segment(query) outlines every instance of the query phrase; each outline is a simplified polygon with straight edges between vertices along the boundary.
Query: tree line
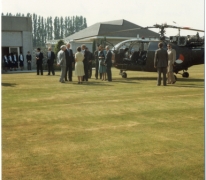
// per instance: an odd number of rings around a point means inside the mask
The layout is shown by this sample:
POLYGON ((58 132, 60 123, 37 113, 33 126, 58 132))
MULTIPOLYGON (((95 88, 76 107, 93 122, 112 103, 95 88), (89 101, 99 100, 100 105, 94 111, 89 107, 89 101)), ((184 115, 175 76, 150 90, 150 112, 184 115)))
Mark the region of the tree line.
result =
POLYGON ((2 12, 2 16, 8 16, 27 17, 31 17, 32 23, 33 46, 36 47, 41 47, 45 46, 46 41, 49 40, 53 40, 62 39, 75 33, 87 27, 87 23, 86 20, 87 19, 82 16, 74 16, 68 17, 70 16, 62 17, 55 17, 54 20, 52 16, 45 18, 34 13, 33 14, 27 13, 26 15, 19 13, 13 14, 9 13, 3 14, 2 12))

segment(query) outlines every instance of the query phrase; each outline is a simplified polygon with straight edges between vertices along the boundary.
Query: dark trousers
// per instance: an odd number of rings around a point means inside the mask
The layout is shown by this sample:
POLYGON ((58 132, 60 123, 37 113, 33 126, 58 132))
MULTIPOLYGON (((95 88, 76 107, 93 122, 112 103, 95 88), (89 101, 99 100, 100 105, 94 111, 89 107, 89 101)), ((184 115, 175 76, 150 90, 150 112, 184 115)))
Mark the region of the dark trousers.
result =
POLYGON ((49 76, 51 71, 53 75, 55 75, 53 63, 48 63, 48 74, 49 76))
POLYGON ((91 78, 92 76, 92 63, 89 63, 88 65, 88 69, 89 73, 88 74, 88 78, 91 78))
POLYGON ((98 73, 100 76, 100 80, 102 77, 102 73, 99 73, 99 60, 96 60, 96 62, 95 69, 96 67, 95 74, 95 78, 98 79, 98 73))
POLYGON ((83 77, 83 81, 88 81, 88 63, 86 63, 88 62, 84 63, 84 71, 85 75, 83 77))
POLYGON ((157 81, 157 85, 161 85, 161 73, 163 73, 163 85, 166 86, 166 79, 167 67, 157 67, 158 76, 157 81))
POLYGON ((66 65, 66 71, 65 75, 65 79, 66 81, 68 76, 69 81, 72 81, 72 63, 70 63, 66 65))
POLYGON ((31 70, 31 63, 29 61, 27 65, 28 70, 31 70))
POLYGON ((111 70, 111 66, 107 66, 107 75, 108 81, 112 81, 112 75, 111 70))
POLYGON ((42 64, 39 64, 38 62, 37 67, 37 75, 39 75, 39 71, 41 71, 41 75, 43 75, 43 69, 42 64))

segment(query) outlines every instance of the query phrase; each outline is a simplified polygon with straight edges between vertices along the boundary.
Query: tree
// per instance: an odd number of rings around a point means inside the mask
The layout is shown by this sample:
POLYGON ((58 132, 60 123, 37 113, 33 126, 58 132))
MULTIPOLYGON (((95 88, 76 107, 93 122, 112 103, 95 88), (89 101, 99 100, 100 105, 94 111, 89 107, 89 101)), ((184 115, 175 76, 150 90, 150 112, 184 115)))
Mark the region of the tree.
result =
MULTIPOLYGON (((32 19, 32 30, 33 46, 35 47, 40 46, 44 46, 47 40, 59 39, 63 39, 63 38, 71 35, 87 27, 86 20, 87 19, 82 17, 84 16, 73 16, 69 17, 69 16, 64 18, 62 17, 55 17, 54 22, 52 18, 53 17, 42 18, 44 17, 39 16, 34 13, 34 14, 27 13, 25 17, 31 17, 32 19)), ((16 13, 16 16, 20 17, 24 16, 24 14, 18 13, 16 13)), ((12 14, 8 12, 5 16, 12 16, 12 14)), ((2 12, 2 16, 4 16, 4 15, 2 12)))
POLYGON ((63 45, 65 45, 65 42, 63 40, 59 40, 55 46, 54 52, 55 52, 57 58, 57 55, 60 50, 60 47, 63 45))
POLYGON ((32 22, 33 26, 32 25, 33 29, 33 46, 36 47, 37 45, 37 37, 36 39, 37 31, 37 15, 35 14, 33 14, 33 24, 32 22))
POLYGON ((106 37, 104 37, 103 42, 104 48, 106 45, 106 37))
POLYGON ((84 18, 83 29, 88 27, 87 26, 86 18, 84 18))
POLYGON ((67 37, 68 35, 68 17, 65 17, 64 24, 65 31, 64 32, 64 37, 67 37))
POLYGON ((68 36, 72 35, 74 31, 73 23, 72 22, 72 18, 69 18, 68 16, 68 36))
POLYGON ((37 25, 36 38, 37 44, 35 45, 40 46, 41 46, 41 35, 40 37, 41 31, 41 17, 40 16, 38 18, 37 25))
POLYGON ((32 15, 29 13, 27 13, 27 17, 31 17, 32 15))
POLYGON ((60 30, 59 25, 59 18, 57 17, 55 17, 54 22, 54 39, 59 39, 60 35, 60 31, 58 30, 60 30))
POLYGON ((97 41, 93 40, 92 49, 93 54, 96 50, 96 42, 97 41))
POLYGON ((65 25, 64 24, 63 17, 61 17, 60 20, 60 37, 61 39, 64 38, 64 34, 65 28, 64 30, 65 25))

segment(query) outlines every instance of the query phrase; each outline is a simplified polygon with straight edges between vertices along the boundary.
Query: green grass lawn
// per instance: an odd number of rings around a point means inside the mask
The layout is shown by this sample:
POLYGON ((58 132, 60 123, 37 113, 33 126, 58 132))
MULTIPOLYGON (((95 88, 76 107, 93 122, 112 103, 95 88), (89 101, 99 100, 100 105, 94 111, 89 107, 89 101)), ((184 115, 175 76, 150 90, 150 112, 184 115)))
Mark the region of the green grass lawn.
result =
POLYGON ((73 76, 73 82, 58 83, 60 72, 56 72, 56 76, 38 76, 34 73, 2 74, 2 179, 7 180, 120 180, 200 180, 204 179, 204 64, 189 68, 190 77, 186 79, 177 74, 178 80, 175 85, 161 86, 156 86, 157 73, 139 72, 127 72, 129 78, 123 79, 119 74, 119 70, 112 68, 113 82, 104 82, 94 79, 94 75, 88 82, 81 85, 77 85, 77 77, 73 76))

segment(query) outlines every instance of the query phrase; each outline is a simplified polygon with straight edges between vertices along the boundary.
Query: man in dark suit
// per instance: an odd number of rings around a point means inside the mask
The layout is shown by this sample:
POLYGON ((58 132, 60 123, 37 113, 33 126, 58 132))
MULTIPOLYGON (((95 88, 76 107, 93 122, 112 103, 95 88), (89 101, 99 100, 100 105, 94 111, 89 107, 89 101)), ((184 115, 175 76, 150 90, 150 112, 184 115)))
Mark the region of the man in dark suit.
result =
POLYGON ((27 64, 28 71, 29 70, 31 70, 31 65, 32 57, 30 53, 30 52, 29 50, 26 56, 27 64))
MULTIPOLYGON (((94 52, 95 64, 95 78, 98 79, 98 75, 99 65, 98 52, 100 51, 98 49, 94 52)), ((100 78, 101 80, 101 77, 100 78)))
POLYGON ((139 58, 141 58, 144 53, 144 50, 143 52, 141 48, 140 47, 138 53, 137 51, 138 57, 139 58))
POLYGON ((70 49, 70 45, 69 42, 66 46, 66 52, 65 50, 66 60, 66 70, 65 77, 65 81, 67 81, 67 71, 68 73, 68 77, 69 81, 72 81, 72 70, 74 66, 74 58, 72 49, 70 49))
POLYGON ((94 58, 93 57, 93 53, 89 51, 89 50, 86 46, 86 51, 88 51, 88 58, 89 56, 88 61, 88 78, 91 78, 92 76, 92 62, 94 58))
POLYGON ((55 75, 54 68, 53 63, 54 65, 55 55, 53 51, 51 51, 51 47, 49 47, 48 50, 47 57, 48 71, 48 75, 50 75, 51 70, 52 72, 52 74, 55 75))
POLYGON ((88 51, 86 51, 86 47, 84 44, 81 46, 82 52, 84 55, 84 61, 83 59, 84 69, 85 75, 83 77, 83 81, 88 81, 88 69, 89 55, 88 51))
POLYGON ((40 48, 37 48, 36 58, 37 70, 37 75, 39 75, 39 71, 41 71, 41 75, 43 75, 43 66, 42 68, 43 60, 43 53, 42 53, 40 48))
POLYGON ((163 44, 161 41, 158 45, 159 49, 155 51, 154 64, 154 68, 157 68, 158 76, 157 81, 157 85, 160 86, 161 84, 161 71, 163 74, 163 85, 166 86, 166 77, 168 62, 168 55, 167 50, 163 49, 163 44))
POLYGON ((96 66, 96 72, 95 75, 97 80, 98 78, 98 73, 100 75, 100 79, 102 79, 102 73, 99 73, 99 65, 100 67, 99 62, 102 58, 105 59, 105 53, 104 53, 102 45, 99 45, 98 47, 98 51, 95 51, 96 66))
POLYGON ((108 81, 112 81, 112 75, 111 71, 112 63, 112 54, 110 50, 109 51, 109 46, 106 46, 106 58, 105 62, 107 69, 107 75, 108 81))

